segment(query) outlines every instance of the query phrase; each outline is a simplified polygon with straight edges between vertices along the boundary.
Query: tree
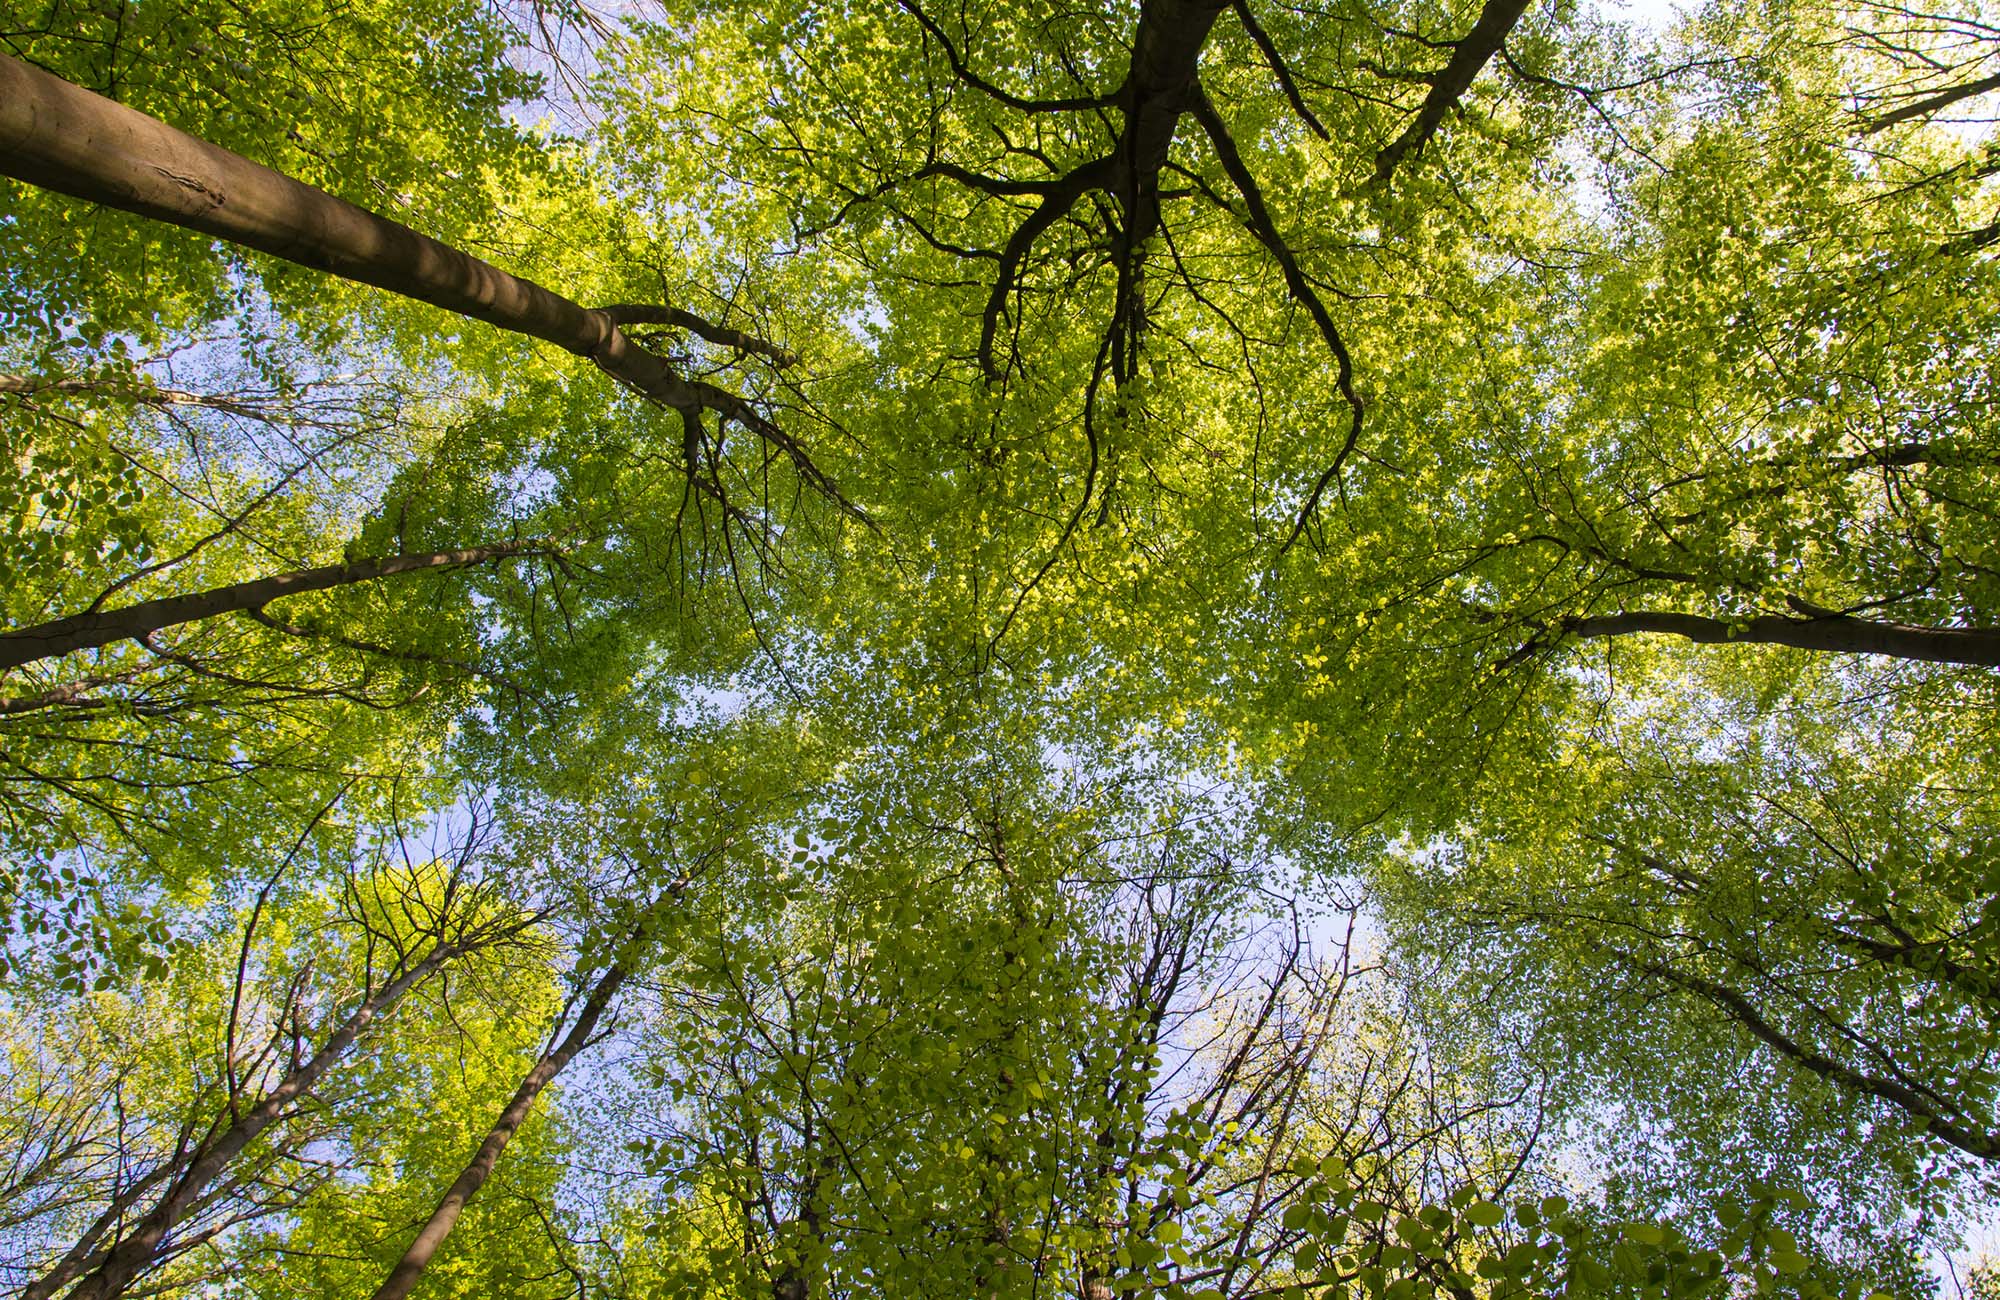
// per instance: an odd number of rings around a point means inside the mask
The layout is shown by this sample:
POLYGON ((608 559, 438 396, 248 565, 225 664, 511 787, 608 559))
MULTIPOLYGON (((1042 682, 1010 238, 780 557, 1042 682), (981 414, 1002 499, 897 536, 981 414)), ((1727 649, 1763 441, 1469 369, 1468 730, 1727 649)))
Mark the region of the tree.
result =
POLYGON ((165 1079, 111 1103, 58 1094, 23 1112, 40 1161, 14 1189, 31 1208, 17 1223, 78 1221, 82 1229, 65 1250, 60 1226, 53 1226, 58 1256, 27 1275, 22 1296, 113 1296, 239 1224, 290 1211, 340 1165, 315 1156, 311 1148, 339 1140, 341 1113, 368 1102, 368 1092, 346 1084, 347 1058, 379 1036, 378 1025, 447 971, 504 959, 509 948, 530 944, 537 918, 510 905, 476 871, 483 833, 475 822, 453 858, 408 869, 377 860, 357 860, 333 897, 288 883, 319 819, 260 888, 235 935, 223 928, 205 951, 185 953, 178 992, 190 1002, 176 1014, 111 994, 83 1012, 89 1020, 129 1023, 147 1014, 163 1018, 161 1029, 125 1068, 155 1073, 149 1052, 183 1057, 193 1077, 165 1079), (76 1220, 77 1203, 43 1199, 38 1182, 60 1187, 101 1166, 111 1175, 109 1203, 95 1218, 76 1220), (312 935, 313 955, 302 955, 293 936, 312 935))
POLYGON ((1825 672, 1814 708, 1769 716, 1739 687, 1696 673, 1680 698, 1619 722, 1578 765, 1590 773, 1561 807, 1407 854, 1399 869, 1408 890, 1435 872, 1456 877, 1454 902, 1420 925, 1459 953, 1453 963, 1515 1016, 1523 1010, 1507 988, 1536 963, 1536 1005, 1554 1050, 1587 1075, 1615 1071, 1631 1107, 1669 1129, 1613 1158, 1642 1164, 1641 1149, 1668 1153, 1646 1177, 1684 1185, 1763 1178, 1773 1172, 1763 1145, 1725 1149, 1717 1127, 1768 1130, 1819 1185, 1854 1185, 1852 1215, 1870 1200, 1861 1188, 1899 1168, 1925 1204, 1943 1205, 1990 1182, 1992 1087, 1985 950, 1991 898, 1979 845, 1987 837, 1982 755, 1966 751, 1947 766, 1917 769, 1909 750, 1934 763, 1957 729, 1935 694, 1912 689, 1859 692, 1845 673, 1825 672), (1671 1063, 1705 1051, 1754 1085, 1739 1102, 1721 1103, 1671 1063), (1653 1065, 1638 1060, 1670 1043, 1653 1065))
MULTIPOLYGON (((584 8, 189 3, 131 17, 57 3, 0 34, 0 171, 25 179, 0 212, 0 436, 6 439, 0 858, 9 977, 62 1025, 117 1000, 183 1006, 188 1042, 233 1038, 216 972, 326 992, 257 1003, 265 1073, 244 1081, 233 1051, 79 1045, 27 1070, 30 1120, 0 1132, 24 1254, 76 1294, 196 1290, 232 1268, 261 1293, 1202 1295, 1899 1294, 1990 1198, 1994 1108, 1990 979, 1992 166, 1986 141, 1956 125, 1995 94, 1988 15, 1830 2, 1694 15, 1654 40, 1562 3, 1148 3, 1097 8, 670 5, 608 23, 584 8), (493 880, 532 931, 427 968, 359 959, 314 917, 345 889, 344 840, 382 861, 491 808, 493 880), (110 1158, 94 1079, 154 1083, 143 1142, 110 1158), (390 989, 400 1010, 343 1040, 341 1024, 390 989)), ((431 933, 384 915, 355 933, 431 933)))

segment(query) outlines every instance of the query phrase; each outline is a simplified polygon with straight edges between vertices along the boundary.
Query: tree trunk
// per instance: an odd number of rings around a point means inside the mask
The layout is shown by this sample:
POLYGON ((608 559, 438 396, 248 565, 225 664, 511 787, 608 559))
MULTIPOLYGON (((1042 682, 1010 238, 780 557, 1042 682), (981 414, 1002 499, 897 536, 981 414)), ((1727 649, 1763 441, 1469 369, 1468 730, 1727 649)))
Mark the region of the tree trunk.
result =
POLYGON ((177 225, 551 342, 588 359, 647 396, 685 412, 706 408, 702 387, 688 383, 662 359, 631 344, 608 312, 592 310, 403 226, 4 55, 0 55, 0 173, 32 184, 177 225))
POLYGON ((30 1283, 20 1295, 20 1300, 44 1300, 94 1263, 103 1259, 107 1252, 98 1248, 99 1241, 116 1226, 123 1223, 127 1214, 158 1184, 168 1178, 174 1171, 170 1163, 163 1162, 123 1191, 116 1194, 78 1238, 69 1250, 44 1276, 30 1283))
POLYGON ((1125 244, 1129 250, 1148 239, 1160 225, 1159 175, 1167 160, 1180 118, 1190 105, 1200 54, 1227 0, 1149 0, 1142 8, 1124 93, 1125 121, 1117 152, 1125 173, 1121 197, 1128 205, 1125 244))
MULTIPOLYGON (((363 1002, 307 1062, 286 1075, 275 1088, 213 1141, 204 1145, 156 1206, 103 1256, 103 1262, 68 1293, 67 1300, 113 1300, 153 1263, 169 1233, 193 1209, 208 1186, 291 1104, 309 1092, 365 1031, 422 979, 463 952, 462 944, 438 945, 424 958, 363 1002)), ((75 1252, 22 1292, 21 1300, 48 1300, 82 1268, 92 1254, 75 1252)))
POLYGON ((375 1295, 373 1300, 401 1300, 409 1295, 436 1252, 453 1229, 464 1208, 488 1178, 502 1152, 526 1118, 540 1092, 591 1038, 601 1017, 627 975, 623 964, 612 964, 592 989, 574 1026, 556 1047, 544 1054, 530 1070, 469 1163, 454 1182, 375 1295))
POLYGON ((124 639, 145 637, 162 629, 227 613, 253 611, 280 597, 373 581, 398 574, 464 566, 541 550, 545 543, 530 541, 464 549, 404 555, 281 573, 192 594, 146 601, 115 610, 88 612, 0 634, 0 671, 75 651, 100 647, 124 639))
MULTIPOLYGON (((1180 117, 1189 105, 1201 51, 1226 0, 1145 0, 1135 32, 1131 64, 1113 100, 1124 118, 1111 153, 1078 165, 1056 179, 1020 187, 993 178, 973 178, 956 170, 936 169, 933 174, 952 175, 988 193, 1040 193, 1043 201, 1015 230, 1002 253, 983 316, 977 359, 990 379, 1003 373, 995 357, 995 339, 1022 265, 1035 242, 1094 189, 1113 194, 1125 213, 1125 223, 1113 253, 1121 271, 1120 311, 1126 310, 1137 248, 1156 231, 1160 223, 1159 176, 1169 154, 1180 117)), ((1071 107, 1094 107, 1089 100, 1071 107)))
POLYGON ((1666 633, 1709 644, 1744 643, 1773 644, 1826 652, 1880 655, 1910 660, 2000 668, 2000 631, 1980 628, 1928 627, 1860 619, 1833 613, 1815 617, 1759 616, 1737 623, 1678 612, 1639 611, 1620 614, 1564 619, 1563 631, 1580 639, 1646 633, 1666 633))

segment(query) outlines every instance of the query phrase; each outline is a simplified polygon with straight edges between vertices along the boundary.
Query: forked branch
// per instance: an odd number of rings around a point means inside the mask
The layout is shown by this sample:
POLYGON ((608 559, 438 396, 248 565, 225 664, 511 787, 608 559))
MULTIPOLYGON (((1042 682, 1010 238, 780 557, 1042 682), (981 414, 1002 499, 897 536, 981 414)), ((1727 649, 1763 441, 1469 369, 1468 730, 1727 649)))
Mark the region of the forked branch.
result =
MULTIPOLYGON (((632 343, 612 310, 593 310, 410 229, 4 55, 0 55, 0 173, 55 191, 180 226, 550 342, 589 359, 623 385, 668 408, 684 412, 711 409, 712 386, 690 382, 662 357, 632 343)), ((682 312, 669 322, 777 361, 779 348, 682 312)), ((777 446, 818 492, 831 488, 795 440, 777 446)))
POLYGON ((1444 68, 1427 78, 1431 86, 1413 122, 1378 154, 1373 182, 1378 185, 1387 183, 1405 157, 1421 151, 1510 34, 1528 6, 1529 0, 1488 0, 1473 27, 1464 37, 1450 44, 1454 53, 1444 68))
POLYGON ((600 309, 619 327, 635 325, 664 325, 683 329, 711 343, 745 354, 763 356, 778 370, 797 364, 797 356, 782 346, 743 331, 712 322, 694 313, 667 305, 613 304, 600 309))

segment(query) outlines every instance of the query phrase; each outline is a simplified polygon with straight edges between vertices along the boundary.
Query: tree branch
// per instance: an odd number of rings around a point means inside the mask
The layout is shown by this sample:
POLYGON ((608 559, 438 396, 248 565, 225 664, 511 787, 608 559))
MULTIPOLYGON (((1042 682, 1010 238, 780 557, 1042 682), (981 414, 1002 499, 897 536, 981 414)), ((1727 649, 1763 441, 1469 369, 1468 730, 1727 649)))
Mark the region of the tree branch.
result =
POLYGON ((1530 0, 1488 0, 1473 27, 1462 39, 1452 43, 1453 55, 1445 67, 1431 78, 1431 86, 1413 122, 1378 154, 1373 184, 1387 184, 1404 157, 1421 150, 1503 43, 1527 8, 1530 0))
POLYGON ((1676 635, 1703 644, 1751 643, 1781 645, 1824 652, 1879 655, 1908 660, 2000 668, 2000 629, 1931 627, 1862 619, 1827 611, 1803 619, 1769 614, 1735 622, 1670 611, 1631 611, 1617 614, 1566 618, 1560 623, 1563 633, 1582 639, 1648 633, 1676 635))
POLYGON ((1086 110, 1108 106, 1115 101, 1115 95, 1083 96, 1048 99, 1032 99, 1020 97, 1005 91, 971 71, 942 27, 912 0, 898 0, 899 5, 916 19, 930 37, 938 42, 955 77, 962 82, 1006 106, 1028 114, 1042 114, 1086 110))
POLYGON ((1222 117, 1197 81, 1192 94, 1192 109, 1206 132, 1225 171, 1245 201, 1251 231, 1278 262, 1291 295, 1303 304, 1312 316, 1337 364, 1336 386, 1350 410, 1349 427, 1342 446, 1311 491, 1279 553, 1289 549, 1310 521, 1327 486, 1338 477, 1345 463, 1358 444, 1363 424, 1365 407, 1354 386, 1352 359, 1325 305, 1301 269, 1293 251, 1279 233, 1255 178, 1242 158, 1222 117))
POLYGON ((569 1033, 534 1064, 464 1170, 460 1173, 374 1296, 372 1300, 404 1300, 415 1286, 437 1250, 452 1231, 468 1200, 481 1188, 516 1131, 526 1119, 540 1092, 590 1040, 598 1023, 627 976, 626 966, 614 961, 597 980, 569 1033))
POLYGON ((283 423, 281 417, 269 409, 231 399, 158 386, 139 376, 122 380, 73 376, 48 377, 16 374, 0 374, 0 393, 32 398, 46 393, 68 395, 99 394, 115 399, 159 407, 187 406, 213 410, 266 423, 283 423))
POLYGON ((367 582, 407 573, 455 568, 546 551, 549 544, 541 539, 472 548, 402 555, 281 573, 200 592, 146 601, 114 610, 80 614, 0 634, 0 672, 45 658, 108 645, 119 640, 144 638, 162 629, 227 613, 251 611, 283 597, 367 582))
POLYGON ((983 315, 978 355, 981 367, 989 379, 998 380, 1002 372, 994 360, 994 346, 1000 319, 1005 314, 1007 299, 1017 283, 1020 265, 1041 234, 1072 209, 1088 190, 1107 187, 1118 173, 1117 158, 1109 155, 1078 166, 1052 184, 1039 206, 1016 229, 1001 254, 1000 263, 983 315))
MULTIPOLYGON (((295 263, 374 286, 563 347, 590 360, 618 381, 653 401, 678 410, 701 409, 704 387, 688 383, 667 361, 631 343, 609 311, 593 310, 405 227, 4 55, 0 55, 0 173, 55 191, 200 232, 295 263)), ((804 472, 810 463, 796 442, 785 444, 785 455, 804 472)), ((807 473, 817 488, 825 477, 807 473)))
POLYGON ((2000 1135, 1975 1131, 1943 1115, 1936 1106, 1913 1089, 1895 1081, 1867 1075, 1792 1040, 1766 1020, 1745 995, 1735 989, 1682 972, 1660 962, 1642 963, 1641 969, 1712 1002, 1753 1035, 1786 1058, 1829 1081, 1893 1104, 1922 1123, 1928 1132, 1966 1152, 1986 1160, 2000 1160, 2000 1135))
MULTIPOLYGON (((466 952, 473 941, 437 942, 422 959, 410 965, 355 1007, 312 1058, 293 1069, 253 1107, 212 1140, 204 1143, 156 1206, 106 1254, 101 1265, 68 1293, 69 1300, 114 1300, 157 1258, 171 1230, 195 1208, 201 1195, 243 1151, 295 1101, 310 1094, 320 1078, 336 1064, 377 1019, 388 1012, 412 988, 436 970, 466 952)), ((37 1294, 53 1294, 61 1283, 37 1294)))
POLYGON ((1926 116, 1959 102, 2000 88, 2000 72, 1943 91, 1870 120, 1862 128, 1860 134, 1866 137, 1903 122, 1926 116))
POLYGON ((785 369, 797 363, 797 356, 781 346, 742 331, 711 322, 691 312, 667 305, 613 304, 600 308, 617 326, 642 325, 666 325, 684 329, 712 343, 743 353, 764 356, 776 369, 785 369))
POLYGON ((1282 57, 1268 34, 1252 13, 1247 0, 1235 0, 1235 8, 1242 26, 1262 54, 1297 116, 1323 141, 1330 139, 1329 132, 1306 104, 1287 63, 1282 57))

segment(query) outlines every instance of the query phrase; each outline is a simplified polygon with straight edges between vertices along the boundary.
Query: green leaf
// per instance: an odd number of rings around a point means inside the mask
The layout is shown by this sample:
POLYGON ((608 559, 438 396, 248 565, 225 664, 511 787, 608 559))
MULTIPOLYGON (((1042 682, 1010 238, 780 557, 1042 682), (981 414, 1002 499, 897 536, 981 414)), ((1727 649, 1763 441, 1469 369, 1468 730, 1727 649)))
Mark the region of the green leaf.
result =
POLYGON ((1462 1216, 1469 1222, 1479 1227, 1488 1228, 1498 1226, 1506 1217, 1505 1211, 1499 1205, 1479 1199, 1466 1206, 1462 1216))

